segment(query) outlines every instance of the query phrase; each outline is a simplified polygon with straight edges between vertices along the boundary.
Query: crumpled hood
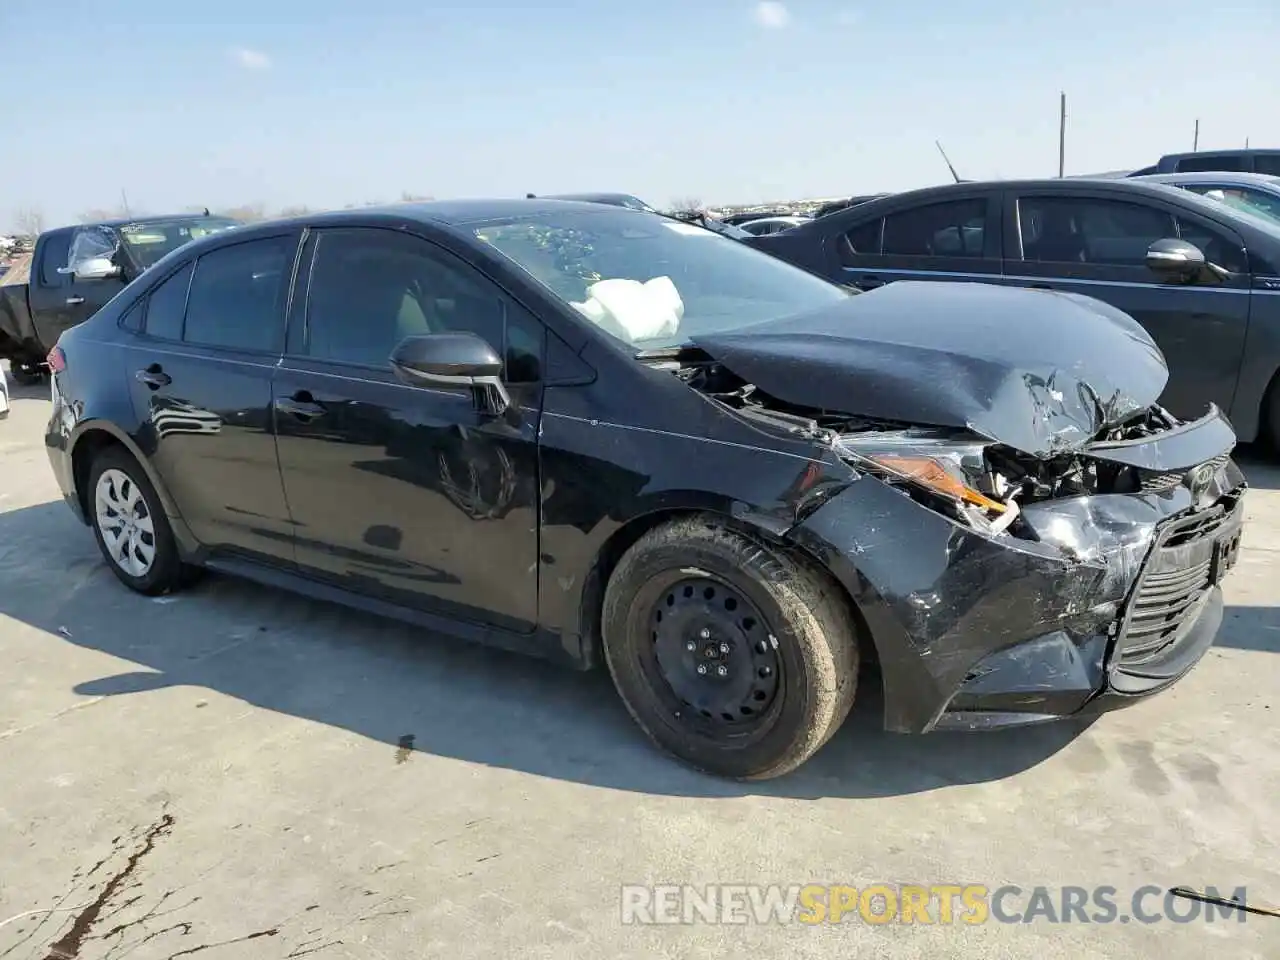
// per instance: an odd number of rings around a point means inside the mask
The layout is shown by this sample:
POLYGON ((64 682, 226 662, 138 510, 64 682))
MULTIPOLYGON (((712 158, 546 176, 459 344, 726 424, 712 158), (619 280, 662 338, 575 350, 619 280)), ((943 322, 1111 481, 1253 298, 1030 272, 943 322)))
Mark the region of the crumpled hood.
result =
POLYGON ((782 401, 832 412, 935 426, 965 428, 1026 453, 1043 457, 1080 449, 1106 427, 1119 424, 1157 402, 1169 375, 1161 352, 1144 329, 1127 314, 1093 298, 1061 292, 964 282, 900 281, 818 310, 725 333, 690 337, 693 343, 741 378, 782 401))

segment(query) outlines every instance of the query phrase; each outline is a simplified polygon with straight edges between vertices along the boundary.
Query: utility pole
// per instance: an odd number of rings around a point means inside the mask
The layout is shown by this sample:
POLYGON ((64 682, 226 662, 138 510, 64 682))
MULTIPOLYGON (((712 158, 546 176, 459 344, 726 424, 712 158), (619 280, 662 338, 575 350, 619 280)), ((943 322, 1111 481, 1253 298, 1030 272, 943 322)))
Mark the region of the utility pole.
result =
POLYGON ((1198 117, 1195 121, 1193 144, 1193 152, 1198 152, 1198 145, 1200 122, 1198 117))
POLYGON ((1060 95, 1060 119, 1059 142, 1059 160, 1058 177, 1063 178, 1065 174, 1065 141, 1066 119, 1066 96, 1064 90, 1060 95))
POLYGON ((126 218, 130 218, 131 215, 126 193, 124 188, 122 187, 121 191, 122 205, 126 218))

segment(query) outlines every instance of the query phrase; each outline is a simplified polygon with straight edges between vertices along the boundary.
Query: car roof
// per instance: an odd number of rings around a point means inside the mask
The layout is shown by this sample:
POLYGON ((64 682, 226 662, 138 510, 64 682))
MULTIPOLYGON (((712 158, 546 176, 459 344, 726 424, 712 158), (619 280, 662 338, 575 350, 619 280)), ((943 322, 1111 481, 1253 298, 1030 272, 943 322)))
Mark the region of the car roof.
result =
POLYGON ((189 212, 163 215, 151 215, 88 221, 80 224, 72 225, 71 228, 95 226, 118 227, 138 224, 159 223, 181 220, 214 219, 229 220, 235 219, 234 217, 202 212, 189 212))
POLYGON ((384 215, 422 222, 454 226, 521 217, 534 217, 545 214, 562 215, 569 209, 576 214, 603 216, 615 215, 619 213, 646 215, 641 211, 597 202, 548 198, 494 199, 466 199, 404 203, 327 212, 302 216, 294 219, 310 223, 324 223, 341 222, 371 215, 384 215))
POLYGON ((913 206, 921 202, 935 199, 941 202, 953 195, 967 196, 1005 190, 1023 192, 1031 190, 1052 190, 1058 193, 1084 192, 1101 190, 1144 194, 1148 196, 1169 199, 1170 192, 1185 193, 1171 186, 1160 183, 1145 183, 1132 178, 1120 179, 1091 179, 1083 178, 1053 178, 1014 180, 968 181, 950 183, 890 194, 833 212, 797 226, 796 230, 821 229, 817 224, 829 222, 833 218, 851 221, 874 215, 879 211, 895 209, 900 206, 913 206))
POLYGON ((1227 185, 1260 186, 1275 189, 1280 187, 1280 176, 1249 172, 1229 171, 1196 171, 1145 175, 1131 179, 1178 185, 1184 183, 1195 184, 1210 181, 1227 185))

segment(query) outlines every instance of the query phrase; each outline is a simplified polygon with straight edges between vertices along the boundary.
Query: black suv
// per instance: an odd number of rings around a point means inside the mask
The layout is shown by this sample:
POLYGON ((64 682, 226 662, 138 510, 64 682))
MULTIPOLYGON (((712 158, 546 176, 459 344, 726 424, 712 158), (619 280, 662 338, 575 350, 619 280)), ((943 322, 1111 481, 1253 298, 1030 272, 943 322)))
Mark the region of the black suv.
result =
POLYGON ((960 280, 1059 290, 1098 298, 1132 316, 1150 333, 1167 360, 1170 376, 1161 403, 1179 417, 1198 417, 1212 403, 1228 413, 1241 441, 1268 438, 1280 447, 1280 227, 1180 189, 1133 180, 1056 179, 954 184, 895 195, 827 216, 776 235, 744 241, 831 279, 866 290, 903 279, 960 280))

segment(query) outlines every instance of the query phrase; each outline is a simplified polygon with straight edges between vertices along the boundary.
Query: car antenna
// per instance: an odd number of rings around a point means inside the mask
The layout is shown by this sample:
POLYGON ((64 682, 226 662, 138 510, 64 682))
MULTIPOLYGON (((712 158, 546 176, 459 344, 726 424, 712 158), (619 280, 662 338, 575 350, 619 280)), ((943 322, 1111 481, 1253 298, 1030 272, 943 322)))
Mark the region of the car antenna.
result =
POLYGON ((935 140, 935 144, 956 183, 962 182, 946 154, 939 140, 935 140))

